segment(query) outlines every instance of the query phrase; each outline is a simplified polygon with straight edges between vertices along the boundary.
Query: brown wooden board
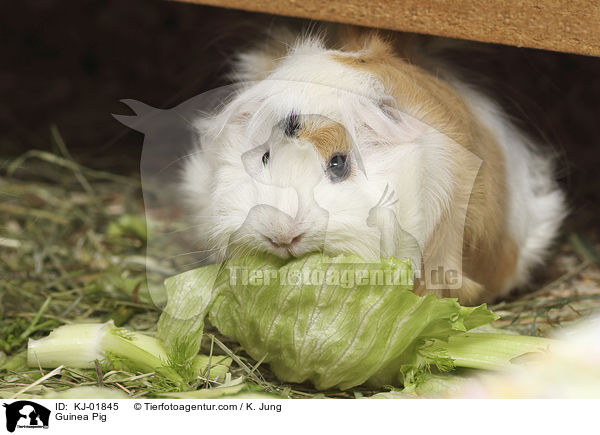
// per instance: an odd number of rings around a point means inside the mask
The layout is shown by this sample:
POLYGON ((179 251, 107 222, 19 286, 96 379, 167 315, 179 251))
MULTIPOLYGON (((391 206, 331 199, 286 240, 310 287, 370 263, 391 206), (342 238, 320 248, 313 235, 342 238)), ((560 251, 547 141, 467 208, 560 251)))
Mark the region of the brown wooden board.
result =
POLYGON ((600 0, 457 0, 335 0, 331 1, 299 0, 180 0, 180 1, 318 20, 347 23, 371 27, 428 34, 479 41, 600 56, 600 0))

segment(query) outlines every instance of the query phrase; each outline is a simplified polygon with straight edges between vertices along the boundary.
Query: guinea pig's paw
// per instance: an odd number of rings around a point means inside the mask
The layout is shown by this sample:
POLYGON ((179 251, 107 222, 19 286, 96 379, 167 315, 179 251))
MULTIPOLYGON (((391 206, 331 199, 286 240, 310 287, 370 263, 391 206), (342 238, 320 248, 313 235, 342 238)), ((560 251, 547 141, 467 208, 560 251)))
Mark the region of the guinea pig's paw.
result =
POLYGON ((458 297, 459 303, 469 305, 477 303, 482 300, 485 293, 485 287, 481 284, 473 280, 465 275, 462 275, 462 284, 460 288, 453 291, 453 297, 458 297))

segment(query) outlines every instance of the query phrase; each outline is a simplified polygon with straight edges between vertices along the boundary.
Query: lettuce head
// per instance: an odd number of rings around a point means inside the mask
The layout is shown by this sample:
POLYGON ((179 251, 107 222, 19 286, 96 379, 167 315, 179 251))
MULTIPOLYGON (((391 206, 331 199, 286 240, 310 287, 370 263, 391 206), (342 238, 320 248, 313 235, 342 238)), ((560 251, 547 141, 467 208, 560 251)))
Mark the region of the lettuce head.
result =
POLYGON ((180 340, 200 340, 205 316, 223 334, 237 340, 252 358, 269 364, 279 380, 290 382, 311 381, 317 389, 348 388, 367 383, 376 386, 410 383, 433 364, 443 371, 453 367, 453 359, 433 344, 494 320, 496 316, 483 305, 469 308, 460 306, 454 298, 438 298, 434 295, 417 296, 412 290, 413 286, 410 262, 392 257, 375 262, 366 262, 355 256, 328 257, 321 254, 313 254, 284 263, 271 256, 253 256, 186 272, 166 280, 168 303, 159 323, 158 334, 169 346, 180 340))

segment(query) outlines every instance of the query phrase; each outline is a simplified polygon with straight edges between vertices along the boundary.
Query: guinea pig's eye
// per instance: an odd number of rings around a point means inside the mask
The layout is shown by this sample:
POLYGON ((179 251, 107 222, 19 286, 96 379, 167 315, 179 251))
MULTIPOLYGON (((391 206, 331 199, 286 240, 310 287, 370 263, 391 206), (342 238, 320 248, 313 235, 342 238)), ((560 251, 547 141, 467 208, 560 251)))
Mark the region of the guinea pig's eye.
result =
POLYGON ((264 166, 267 166, 268 163, 270 158, 270 151, 265 152, 262 157, 262 162, 264 166))
POLYGON ((285 120, 283 124, 283 129, 286 136, 291 137, 297 137, 301 126, 300 123, 300 118, 298 114, 292 112, 285 120))
POLYGON ((329 162, 327 167, 327 171, 331 180, 335 182, 343 181, 350 174, 349 167, 350 167, 347 156, 343 154, 334 154, 331 158, 329 162))

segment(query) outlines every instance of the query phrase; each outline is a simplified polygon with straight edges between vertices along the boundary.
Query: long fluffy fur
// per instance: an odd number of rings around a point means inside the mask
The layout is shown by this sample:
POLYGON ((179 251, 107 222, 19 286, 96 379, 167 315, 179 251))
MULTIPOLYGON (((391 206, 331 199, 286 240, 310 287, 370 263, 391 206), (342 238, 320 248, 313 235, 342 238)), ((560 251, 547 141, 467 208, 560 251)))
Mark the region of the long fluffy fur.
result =
POLYGON ((444 77, 437 78, 427 67, 436 63, 423 52, 410 58, 410 40, 343 28, 321 37, 305 36, 297 38, 288 31, 238 56, 232 75, 241 86, 229 103, 214 115, 197 121, 202 141, 184 166, 182 186, 202 243, 216 252, 215 259, 266 250, 286 258, 320 250, 328 254, 353 253, 368 259, 379 256, 387 239, 394 241, 391 254, 409 256, 422 275, 417 292, 432 291, 445 296, 456 295, 463 304, 490 300, 527 281, 531 269, 542 261, 565 215, 564 197, 553 180, 552 163, 532 142, 515 128, 489 98, 455 78, 446 66, 444 77), (347 141, 352 168, 351 176, 335 184, 327 177, 328 147, 339 149, 341 141, 347 141), (302 129, 308 133, 291 138, 282 134, 280 125, 292 112, 302 116, 302 129), (298 242, 282 248, 272 240, 291 240, 298 235, 298 242), (266 151, 271 151, 268 166, 260 162, 266 151), (394 196, 382 206, 382 194, 394 196))

